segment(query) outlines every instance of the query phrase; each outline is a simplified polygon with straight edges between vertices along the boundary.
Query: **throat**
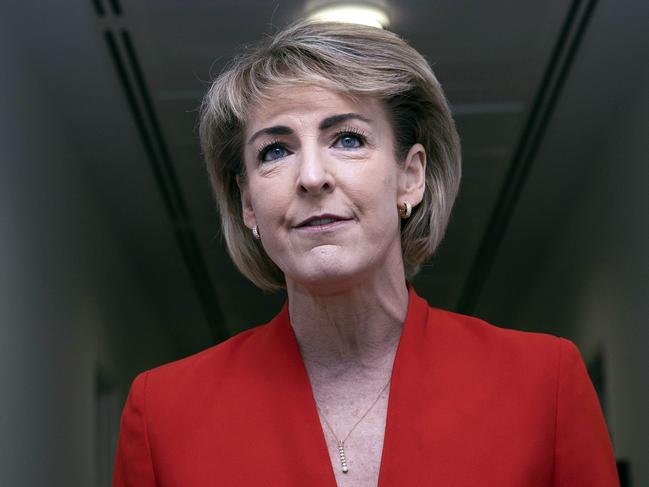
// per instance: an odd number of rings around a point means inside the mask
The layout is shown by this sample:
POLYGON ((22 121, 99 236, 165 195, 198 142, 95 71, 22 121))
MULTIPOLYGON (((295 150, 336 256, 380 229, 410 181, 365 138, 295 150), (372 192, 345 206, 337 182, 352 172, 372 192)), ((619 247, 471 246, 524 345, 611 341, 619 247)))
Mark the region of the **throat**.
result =
POLYGON ((312 376, 324 375, 323 380, 344 379, 344 376, 376 376, 372 371, 377 371, 382 378, 386 370, 390 368, 402 333, 404 317, 399 316, 395 313, 387 313, 382 310, 373 310, 369 312, 333 313, 326 309, 326 313, 311 313, 309 319, 292 320, 292 324, 304 362, 312 376))

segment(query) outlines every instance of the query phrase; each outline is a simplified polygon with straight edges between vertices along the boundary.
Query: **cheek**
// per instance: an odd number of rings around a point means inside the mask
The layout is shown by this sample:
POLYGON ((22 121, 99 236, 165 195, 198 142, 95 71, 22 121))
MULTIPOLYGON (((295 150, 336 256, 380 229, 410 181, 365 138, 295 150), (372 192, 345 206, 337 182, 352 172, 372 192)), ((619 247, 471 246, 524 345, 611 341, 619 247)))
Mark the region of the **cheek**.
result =
POLYGON ((271 225, 275 225, 284 221, 287 209, 291 203, 293 197, 292 193, 287 186, 280 181, 275 179, 267 179, 258 177, 250 180, 250 199, 253 211, 260 229, 267 228, 271 225))
POLYGON ((399 223, 398 210, 395 203, 396 194, 390 181, 376 180, 378 184, 364 190, 356 190, 352 196, 352 199, 357 215, 361 222, 364 234, 369 241, 382 247, 382 242, 391 241, 394 237, 395 233, 399 232, 399 223))
POLYGON ((349 193, 355 201, 364 212, 371 212, 375 210, 385 211, 385 209, 396 205, 396 199, 397 191, 396 178, 392 173, 385 171, 380 171, 370 172, 366 171, 361 174, 357 175, 355 184, 349 188, 349 193))
POLYGON ((268 188, 264 189, 261 189, 251 198, 253 210, 260 226, 271 221, 275 221, 282 216, 283 216, 286 205, 285 199, 278 192, 268 188))

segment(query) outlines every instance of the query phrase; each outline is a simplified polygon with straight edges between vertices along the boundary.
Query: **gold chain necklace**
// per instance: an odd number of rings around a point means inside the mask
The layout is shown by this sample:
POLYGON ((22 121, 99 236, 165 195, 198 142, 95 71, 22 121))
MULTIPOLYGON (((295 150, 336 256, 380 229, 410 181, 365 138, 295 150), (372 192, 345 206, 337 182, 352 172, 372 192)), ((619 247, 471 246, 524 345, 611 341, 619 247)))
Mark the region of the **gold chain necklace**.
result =
POLYGON ((334 438, 336 439, 339 458, 341 463, 341 468, 343 473, 347 473, 349 469, 348 467, 345 450, 345 442, 356 428, 373 408, 390 383, 390 379, 382 388, 374 401, 360 418, 356 422, 344 438, 345 439, 340 440, 329 423, 319 406, 316 404, 321 416, 334 438))

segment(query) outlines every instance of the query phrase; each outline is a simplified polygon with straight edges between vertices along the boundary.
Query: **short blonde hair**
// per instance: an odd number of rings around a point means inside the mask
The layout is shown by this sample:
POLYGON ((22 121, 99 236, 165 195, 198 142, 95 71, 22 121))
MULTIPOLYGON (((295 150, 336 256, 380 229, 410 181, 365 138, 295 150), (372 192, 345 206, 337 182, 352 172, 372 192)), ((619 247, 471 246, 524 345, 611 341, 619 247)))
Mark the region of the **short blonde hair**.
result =
POLYGON ((253 107, 266 101, 274 88, 299 85, 316 85, 353 98, 372 97, 382 102, 391 121, 395 138, 396 159, 401 162, 414 144, 420 143, 425 147, 427 157, 425 194, 420 205, 413 209, 411 218, 402 221, 401 238, 404 267, 407 278, 414 276, 426 259, 432 255, 443 237, 459 187, 461 168, 460 144, 455 125, 441 87, 425 59, 396 34, 380 29, 351 24, 305 21, 300 21, 242 52, 213 82, 202 103, 200 125, 201 144, 212 186, 221 215, 222 231, 231 257, 241 272, 263 290, 275 290, 285 286, 284 276, 243 222, 240 190, 236 179, 245 180, 245 165, 243 161, 243 137, 248 115, 253 107))

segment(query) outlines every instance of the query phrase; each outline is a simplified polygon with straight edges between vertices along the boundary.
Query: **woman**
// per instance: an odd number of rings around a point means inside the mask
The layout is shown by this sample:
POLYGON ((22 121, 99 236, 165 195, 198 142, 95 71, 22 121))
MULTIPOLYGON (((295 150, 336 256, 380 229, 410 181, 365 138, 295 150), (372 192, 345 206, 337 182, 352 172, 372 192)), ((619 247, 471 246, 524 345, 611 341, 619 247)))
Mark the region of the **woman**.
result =
POLYGON ((564 339, 496 328, 476 319, 431 308, 406 282, 440 243, 461 178, 459 141, 443 92, 425 60, 394 33, 351 24, 297 23, 240 56, 213 84, 204 101, 200 136, 221 214, 225 240, 234 261, 243 274, 265 291, 285 287, 289 298, 279 315, 266 325, 245 332, 195 356, 144 373, 135 380, 123 413, 114 486, 375 486, 617 486, 613 454, 597 400, 576 347, 564 339))

